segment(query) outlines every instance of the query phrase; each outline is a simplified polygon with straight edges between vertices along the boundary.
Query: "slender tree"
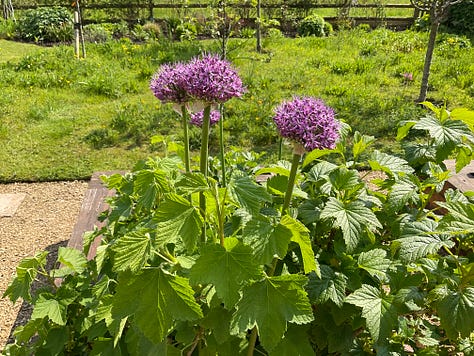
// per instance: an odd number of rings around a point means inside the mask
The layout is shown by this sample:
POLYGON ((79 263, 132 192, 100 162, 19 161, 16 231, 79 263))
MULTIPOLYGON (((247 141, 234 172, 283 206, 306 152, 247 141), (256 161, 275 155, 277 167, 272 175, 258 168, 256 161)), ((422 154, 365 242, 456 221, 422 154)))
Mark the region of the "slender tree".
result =
POLYGON ((13 6, 11 0, 1 0, 1 1, 3 16, 4 19, 11 19, 15 20, 14 15, 14 11, 13 6))
POLYGON ((448 14, 448 10, 450 6, 464 1, 465 0, 410 0, 413 6, 417 9, 429 13, 431 22, 430 33, 425 57, 423 73, 419 96, 417 100, 418 102, 422 102, 426 100, 430 71, 433 55, 437 33, 441 22, 445 19, 448 14))

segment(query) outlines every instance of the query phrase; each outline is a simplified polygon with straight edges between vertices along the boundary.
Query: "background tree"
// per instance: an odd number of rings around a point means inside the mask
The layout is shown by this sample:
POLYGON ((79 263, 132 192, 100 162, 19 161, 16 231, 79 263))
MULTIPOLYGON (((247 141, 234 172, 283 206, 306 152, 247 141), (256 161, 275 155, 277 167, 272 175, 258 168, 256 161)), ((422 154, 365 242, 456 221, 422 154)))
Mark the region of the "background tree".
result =
POLYGON ((3 16, 4 19, 13 19, 14 21, 14 11, 13 6, 11 0, 1 0, 1 1, 3 16))
POLYGON ((465 0, 411 0, 412 5, 417 9, 429 13, 431 22, 430 33, 425 58, 423 73, 420 91, 417 101, 422 102, 426 100, 430 70, 435 44, 437 33, 441 22, 447 17, 450 6, 460 3, 465 0))

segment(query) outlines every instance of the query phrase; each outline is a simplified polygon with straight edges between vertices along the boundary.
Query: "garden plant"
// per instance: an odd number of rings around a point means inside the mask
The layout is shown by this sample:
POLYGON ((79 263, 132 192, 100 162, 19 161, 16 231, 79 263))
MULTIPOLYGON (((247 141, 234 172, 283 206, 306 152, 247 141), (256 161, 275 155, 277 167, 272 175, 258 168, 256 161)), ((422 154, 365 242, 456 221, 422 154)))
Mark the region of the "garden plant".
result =
POLYGON ((469 163, 472 157, 474 113, 466 109, 449 109, 426 102, 425 116, 404 121, 397 130, 404 152, 398 156, 373 149, 376 139, 358 132, 338 118, 338 113, 321 99, 304 95, 290 96, 275 106, 272 129, 291 144, 292 159, 257 164, 258 154, 220 145, 226 165, 208 154, 212 108, 253 89, 244 87, 234 67, 210 54, 161 68, 149 85, 157 99, 177 105, 183 130, 187 130, 189 115, 201 126, 200 153, 197 160, 188 160, 188 144, 163 157, 151 157, 136 164, 128 174, 104 177, 104 183, 117 194, 109 200, 110 209, 101 216, 107 226, 84 236, 84 251, 60 247, 55 269, 45 270, 47 251, 22 261, 5 295, 13 301, 22 298, 34 306, 30 321, 14 330, 15 341, 4 350, 7 355, 43 354, 48 355, 234 355, 411 354, 436 355, 474 352, 474 204, 473 195, 443 187, 450 174, 443 161, 455 158, 457 171, 469 163), (100 236, 102 241, 92 261, 85 258, 93 240, 100 236), (435 194, 443 191, 445 201, 432 201, 435 194))

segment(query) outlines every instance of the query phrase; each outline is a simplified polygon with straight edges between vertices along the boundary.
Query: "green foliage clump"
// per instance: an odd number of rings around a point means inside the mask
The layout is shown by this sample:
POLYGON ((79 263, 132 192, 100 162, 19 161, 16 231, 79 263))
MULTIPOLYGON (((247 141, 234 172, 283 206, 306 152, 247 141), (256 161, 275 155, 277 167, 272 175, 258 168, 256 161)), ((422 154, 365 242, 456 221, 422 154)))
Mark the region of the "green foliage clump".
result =
POLYGON ((112 39, 112 33, 103 26, 104 25, 98 24, 88 24, 83 27, 83 32, 84 40, 88 42, 97 43, 101 43, 106 42, 112 39))
POLYGON ((297 31, 300 36, 311 36, 322 37, 326 35, 325 28, 325 23, 324 19, 320 16, 315 14, 316 15, 311 15, 303 19, 299 24, 297 31))
POLYGON ((73 30, 72 15, 67 9, 60 7, 42 7, 25 11, 18 21, 17 29, 20 39, 33 42, 67 42, 73 40, 73 30))
POLYGON ((179 145, 174 143, 173 155, 141 161, 127 174, 104 177, 105 184, 117 194, 109 200, 110 208, 101 216, 107 225, 85 235, 83 251, 61 247, 53 270, 46 269, 47 251, 20 261, 15 277, 3 295, 14 302, 21 298, 33 305, 32 318, 13 332, 14 342, 6 346, 7 355, 57 354, 158 355, 313 355, 346 354, 378 355, 411 353, 428 355, 472 353, 474 321, 474 194, 450 190, 444 191, 445 201, 434 201, 450 175, 443 160, 454 156, 457 171, 472 160, 474 112, 464 109, 449 110, 424 103, 429 110, 422 118, 406 121, 399 127, 397 139, 404 140, 405 155, 397 156, 371 149, 376 139, 342 125, 340 141, 333 150, 315 150, 306 154, 300 170, 290 170, 291 163, 282 161, 258 167, 255 153, 234 149, 226 152, 228 185, 222 185, 218 159, 210 158, 211 179, 196 171, 184 174, 179 145), (286 215, 283 200, 291 177, 297 177, 289 210, 286 215), (88 261, 91 245, 96 238, 102 239, 94 257, 88 261), (206 200, 206 213, 199 209, 198 196, 206 200))
POLYGON ((448 16, 446 20, 443 24, 445 26, 451 31, 457 34, 474 35, 474 27, 473 23, 474 15, 474 0, 466 0, 451 6, 449 10, 448 16))
POLYGON ((142 29, 149 35, 151 39, 158 39, 161 35, 162 33, 161 28, 159 25, 159 24, 152 22, 148 22, 143 25, 142 29))
POLYGON ((430 29, 431 24, 430 15, 428 14, 424 14, 424 15, 414 20, 413 29, 417 31, 429 31, 430 29))
POLYGON ((16 29, 16 23, 14 20, 10 19, 6 19, 0 18, 0 39, 12 39, 15 37, 16 29))

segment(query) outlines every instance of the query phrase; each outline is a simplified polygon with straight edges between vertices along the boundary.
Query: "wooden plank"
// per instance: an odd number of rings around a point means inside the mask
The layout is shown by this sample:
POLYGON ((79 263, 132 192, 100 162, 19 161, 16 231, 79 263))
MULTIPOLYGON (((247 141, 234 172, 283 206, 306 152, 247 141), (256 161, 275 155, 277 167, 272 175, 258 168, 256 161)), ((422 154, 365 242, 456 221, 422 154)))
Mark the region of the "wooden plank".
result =
MULTIPOLYGON (((108 197, 112 196, 116 193, 103 185, 100 176, 104 175, 109 176, 116 173, 123 174, 123 171, 109 171, 107 172, 97 172, 93 174, 89 183, 87 191, 86 191, 80 211, 70 239, 67 246, 75 248, 82 251, 83 247, 83 236, 85 232, 94 230, 94 226, 100 228, 106 223, 98 221, 98 216, 104 211, 108 209, 108 204, 104 201, 108 197)), ((92 259, 95 255, 97 247, 100 243, 100 237, 99 235, 89 248, 88 259, 92 259)))
POLYGON ((446 160, 444 162, 448 170, 453 171, 453 176, 448 179, 448 183, 463 193, 469 191, 474 191, 474 161, 472 161, 459 172, 457 174, 455 171, 455 160, 446 160))

